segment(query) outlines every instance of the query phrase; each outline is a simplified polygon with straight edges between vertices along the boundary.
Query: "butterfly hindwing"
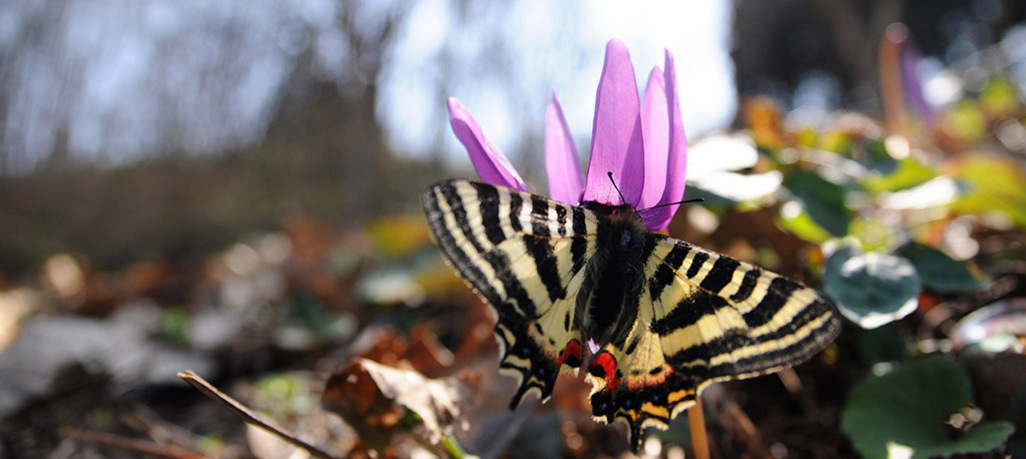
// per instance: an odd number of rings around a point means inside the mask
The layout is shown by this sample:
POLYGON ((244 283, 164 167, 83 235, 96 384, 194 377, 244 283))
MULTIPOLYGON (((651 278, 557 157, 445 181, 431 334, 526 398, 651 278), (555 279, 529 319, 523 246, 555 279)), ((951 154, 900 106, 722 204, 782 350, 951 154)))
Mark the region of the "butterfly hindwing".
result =
POLYGON ((589 369, 594 385, 591 400, 594 416, 608 423, 620 418, 628 424, 634 450, 640 446, 643 428, 651 426, 665 429, 669 420, 693 405, 699 392, 711 382, 744 378, 772 372, 805 361, 825 346, 839 331, 840 323, 833 312, 833 306, 815 291, 784 277, 723 255, 708 251, 669 237, 660 237, 660 241, 650 257, 645 271, 646 285, 639 308, 638 321, 622 349, 611 344, 604 347, 594 362, 607 366, 601 370, 589 369), (613 367, 620 370, 620 375, 608 376, 613 367))
POLYGON ((525 394, 534 390, 545 400, 550 396, 558 373, 581 366, 582 344, 574 307, 583 279, 583 267, 595 250, 594 241, 597 220, 593 212, 528 193, 467 180, 447 180, 429 187, 422 196, 432 233, 446 257, 497 313, 496 333, 501 346, 501 369, 520 378, 520 386, 511 403, 515 407, 525 394))

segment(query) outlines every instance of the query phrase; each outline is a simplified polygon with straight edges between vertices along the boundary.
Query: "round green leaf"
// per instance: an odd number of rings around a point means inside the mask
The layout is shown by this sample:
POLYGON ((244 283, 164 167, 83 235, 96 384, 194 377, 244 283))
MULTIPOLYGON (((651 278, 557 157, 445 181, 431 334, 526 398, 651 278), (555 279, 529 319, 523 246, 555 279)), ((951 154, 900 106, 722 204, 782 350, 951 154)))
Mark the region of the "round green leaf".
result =
POLYGON ((905 317, 916 309, 921 283, 913 265, 907 260, 901 257, 873 252, 865 253, 849 247, 840 249, 831 255, 824 264, 823 280, 827 294, 835 300, 842 315, 866 329, 871 329, 905 317))
POLYGON ((945 293, 970 291, 980 289, 988 285, 988 281, 972 272, 967 263, 955 260, 940 250, 918 243, 910 243, 899 249, 898 253, 909 260, 915 267, 918 274, 924 285, 935 291, 945 293))
POLYGON ((841 237, 847 234, 852 213, 845 203, 845 191, 841 186, 825 179, 816 173, 808 171, 797 171, 792 173, 785 179, 784 186, 801 202, 804 209, 816 223, 835 237, 841 237))
POLYGON ((958 364, 942 356, 932 356, 904 363, 889 372, 870 376, 854 388, 844 409, 841 421, 842 428, 852 439, 854 447, 867 459, 887 458, 890 451, 901 451, 913 458, 945 457, 957 454, 987 452, 999 447, 1015 429, 1008 422, 986 422, 977 425, 959 437, 950 438, 945 431, 945 424, 952 415, 968 405, 971 395, 970 380, 964 369, 958 364))

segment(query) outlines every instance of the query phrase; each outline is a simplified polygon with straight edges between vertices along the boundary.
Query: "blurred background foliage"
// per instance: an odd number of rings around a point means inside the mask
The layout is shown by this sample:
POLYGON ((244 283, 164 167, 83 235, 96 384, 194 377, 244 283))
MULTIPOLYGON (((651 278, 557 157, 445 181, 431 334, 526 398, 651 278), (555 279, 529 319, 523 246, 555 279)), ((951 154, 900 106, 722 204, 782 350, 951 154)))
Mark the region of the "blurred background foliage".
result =
MULTIPOLYGON (((881 115, 876 43, 889 23, 902 20, 926 59, 915 70, 924 77, 930 105, 947 109, 940 132, 957 139, 983 135, 988 118, 1013 109, 1022 84, 1023 7, 1015 2, 847 1, 828 6, 820 2, 710 2, 718 6, 671 9, 676 15, 644 30, 668 5, 646 4, 631 8, 588 8, 573 2, 552 7, 531 2, 329 2, 220 3, 151 1, 125 5, 70 0, 5 4, 0 39, 2 129, 0 133, 0 270, 7 278, 33 271, 50 254, 63 251, 81 252, 100 267, 118 268, 141 256, 183 260, 226 244, 250 230, 276 228, 290 215, 306 214, 348 227, 378 215, 414 210, 420 188, 455 167, 467 174, 469 166, 447 129, 444 97, 460 96, 530 180, 541 184, 541 112, 552 90, 561 92, 573 130, 586 151, 601 46, 611 35, 623 35, 639 60, 668 47, 677 54, 683 107, 690 138, 742 124, 736 101, 752 95, 769 96, 794 121, 815 130, 824 114, 841 108, 881 115), (700 31, 663 31, 663 22, 700 31)), ((1009 126, 1006 138, 1015 139, 1019 130, 1009 126)))
MULTIPOLYGON (((553 397, 561 416, 504 411, 509 378, 492 377, 495 353, 487 311, 441 261, 428 236, 418 197, 425 186, 443 177, 475 175, 448 126, 445 98, 458 96, 535 189, 544 192, 543 112, 557 90, 580 151, 586 153, 603 46, 614 35, 627 41, 639 72, 661 62, 663 46, 674 52, 689 143, 687 196, 706 199, 679 210, 669 234, 797 278, 826 291, 849 321, 837 343, 794 373, 714 386, 707 393, 715 454, 724 457, 851 457, 1025 454, 1026 234, 1026 5, 1012 0, 744 0, 684 3, 486 2, 474 0, 225 2, 111 2, 57 0, 0 3, 0 376, 0 452, 31 453, 67 446, 69 436, 99 442, 82 431, 57 435, 56 425, 138 436, 141 424, 184 427, 170 442, 226 458, 278 447, 181 392, 163 392, 186 367, 221 377, 249 401, 344 454, 374 450, 402 456, 419 447, 458 457, 460 446, 430 447, 452 412, 436 413, 397 391, 405 371, 416 370, 446 403, 487 398, 491 405, 461 406, 472 430, 457 437, 470 452, 497 455, 518 435, 532 439, 533 455, 582 457, 623 452, 599 440, 615 431, 591 425, 577 385, 553 397), (475 372, 483 380, 453 382, 460 369, 475 372), (903 400, 932 407, 921 411, 880 400, 903 400), (340 388, 343 381, 358 381, 359 398, 340 388), (315 399, 344 419, 317 414, 315 399)), ((668 445, 687 446, 678 426, 658 438, 668 445)))

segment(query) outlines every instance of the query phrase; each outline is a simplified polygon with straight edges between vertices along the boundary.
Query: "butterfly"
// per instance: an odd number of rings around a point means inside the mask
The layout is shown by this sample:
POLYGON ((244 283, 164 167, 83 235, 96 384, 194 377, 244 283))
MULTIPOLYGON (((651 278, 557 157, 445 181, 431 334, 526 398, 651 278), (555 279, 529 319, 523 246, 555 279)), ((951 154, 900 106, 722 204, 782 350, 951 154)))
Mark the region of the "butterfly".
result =
POLYGON ((626 421, 632 450, 638 452, 646 427, 666 429, 669 421, 691 406, 702 389, 713 382, 757 376, 805 361, 827 345, 841 329, 833 305, 816 291, 790 279, 752 265, 646 229, 631 206, 614 207, 588 202, 576 207, 538 195, 466 179, 450 179, 426 188, 422 200, 433 238, 447 260, 492 307, 497 315, 495 331, 500 347, 500 370, 520 380, 509 407, 517 407, 528 393, 535 392, 544 401, 551 396, 558 374, 583 368, 592 387, 590 398, 593 417, 600 422, 626 421))

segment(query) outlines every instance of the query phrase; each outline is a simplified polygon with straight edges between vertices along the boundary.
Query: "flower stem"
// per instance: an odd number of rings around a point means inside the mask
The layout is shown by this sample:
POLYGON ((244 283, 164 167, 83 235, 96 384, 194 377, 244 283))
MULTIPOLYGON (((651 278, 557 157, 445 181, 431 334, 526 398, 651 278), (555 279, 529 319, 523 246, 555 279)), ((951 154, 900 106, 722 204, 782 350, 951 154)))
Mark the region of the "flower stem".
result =
POLYGON ((707 435, 702 405, 700 397, 696 397, 696 405, 687 410, 691 440, 694 451, 694 457, 697 459, 709 459, 710 455, 707 435))

